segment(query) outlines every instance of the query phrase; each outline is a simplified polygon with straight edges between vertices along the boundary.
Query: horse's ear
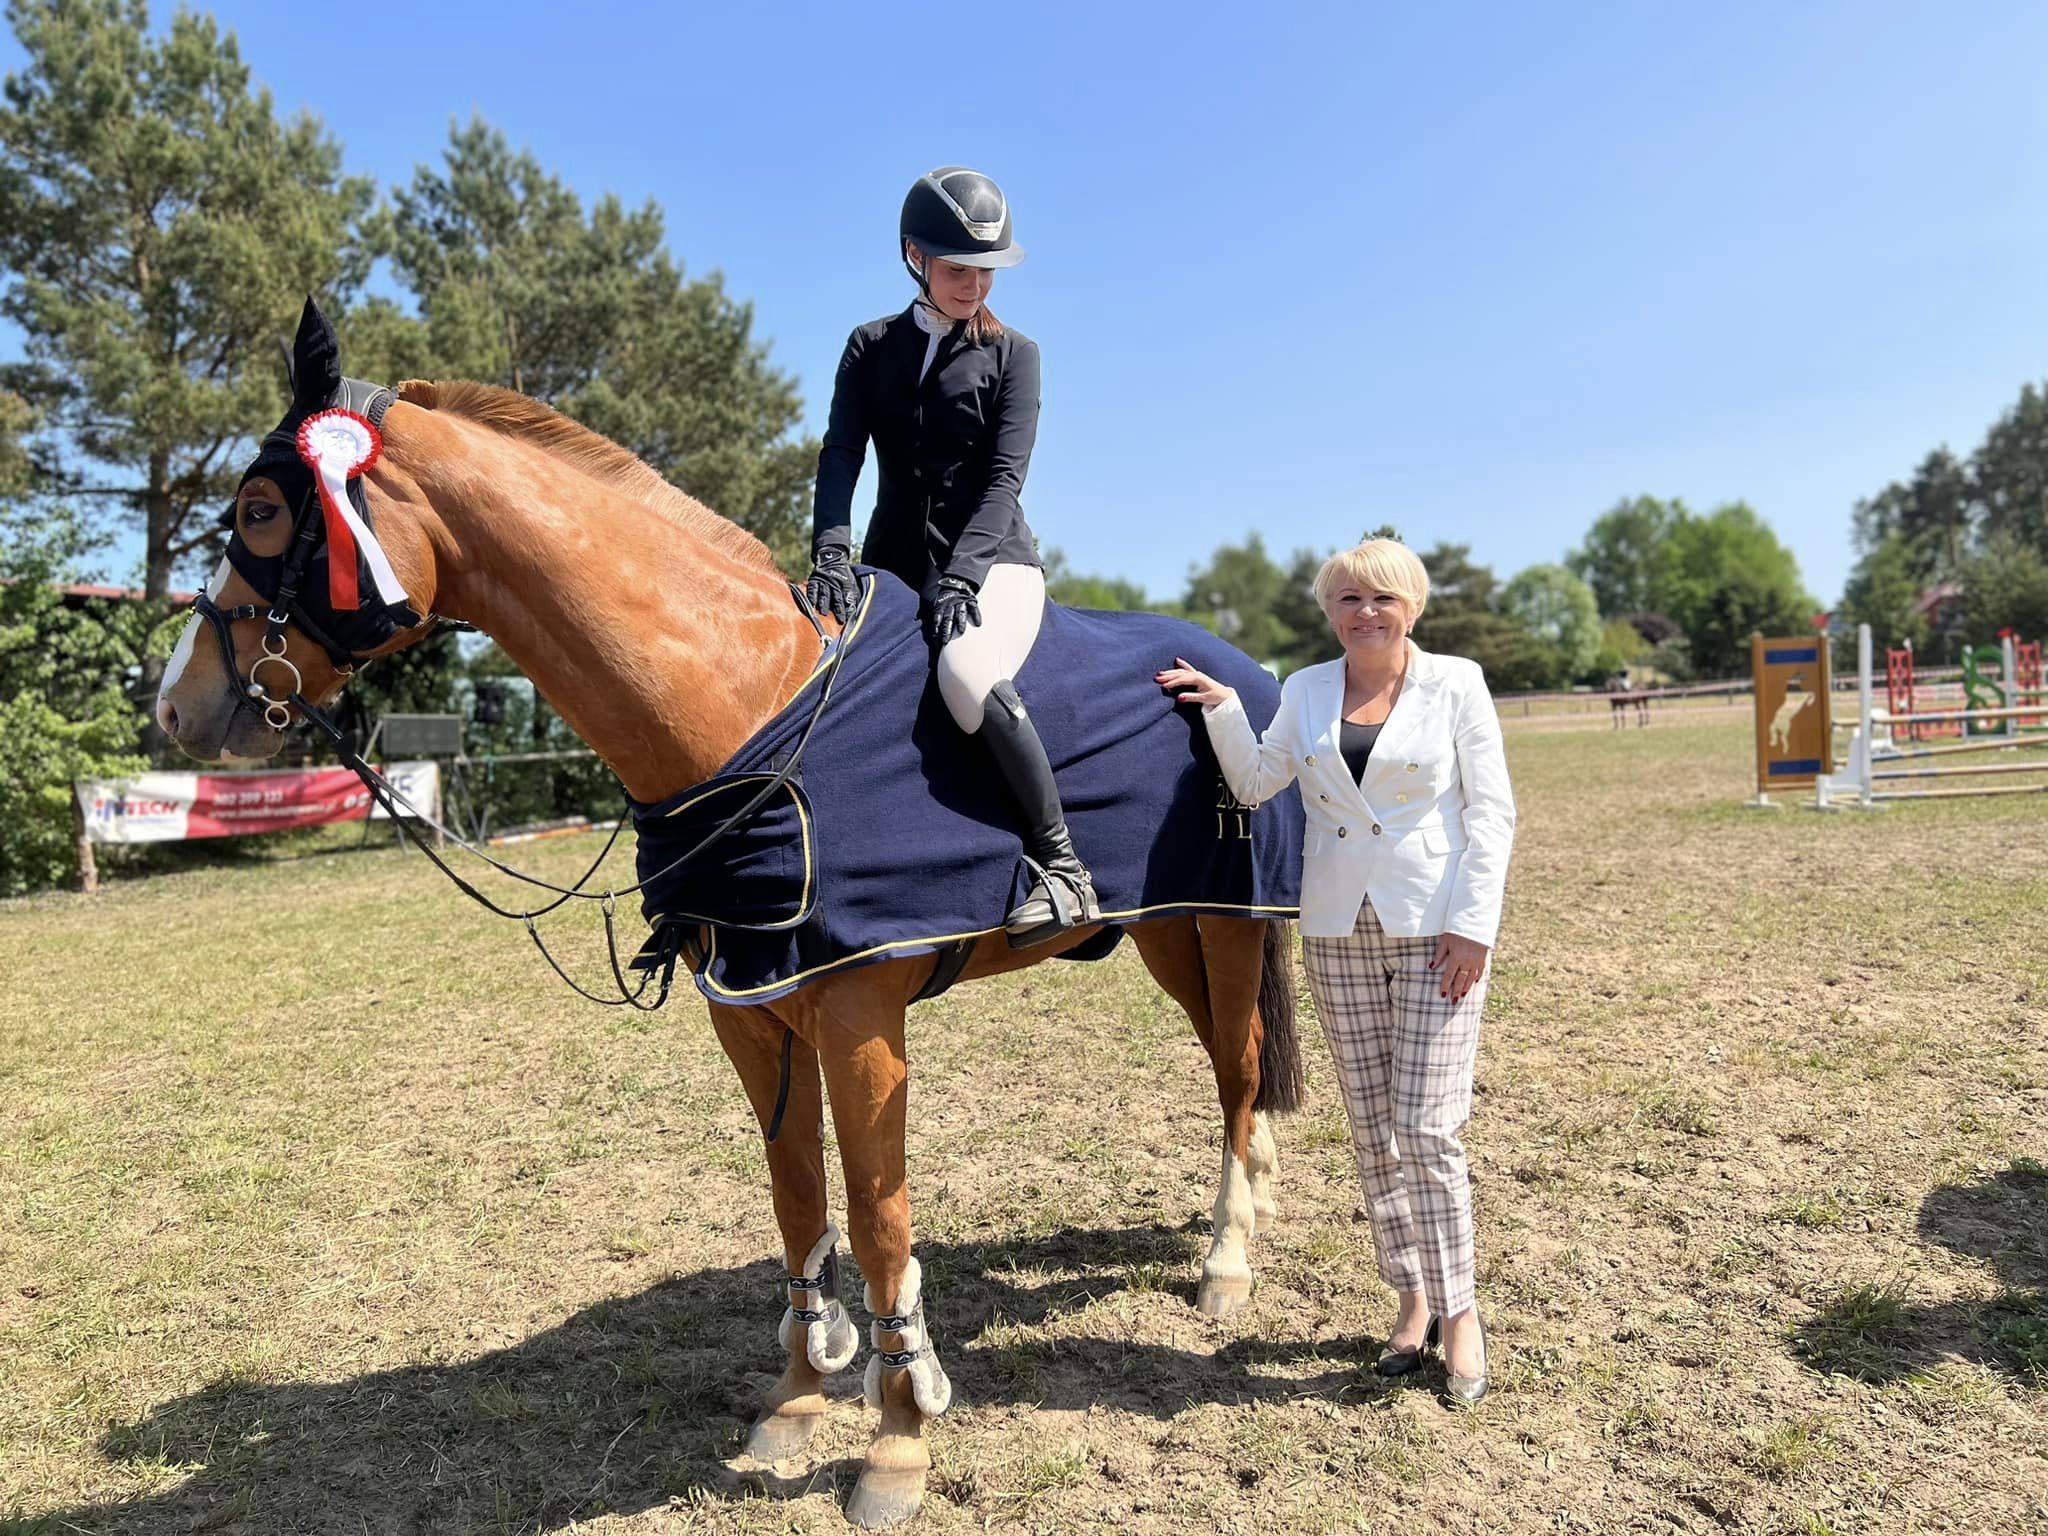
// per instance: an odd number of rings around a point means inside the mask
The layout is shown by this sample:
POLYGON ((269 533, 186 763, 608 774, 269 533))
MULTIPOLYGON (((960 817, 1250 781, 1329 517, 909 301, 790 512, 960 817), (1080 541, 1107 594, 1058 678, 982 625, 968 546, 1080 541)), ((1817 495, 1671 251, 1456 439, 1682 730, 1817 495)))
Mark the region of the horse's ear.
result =
POLYGON ((307 407, 322 406, 340 387, 342 380, 338 339, 330 323, 309 294, 303 310, 293 349, 291 372, 295 404, 307 407))

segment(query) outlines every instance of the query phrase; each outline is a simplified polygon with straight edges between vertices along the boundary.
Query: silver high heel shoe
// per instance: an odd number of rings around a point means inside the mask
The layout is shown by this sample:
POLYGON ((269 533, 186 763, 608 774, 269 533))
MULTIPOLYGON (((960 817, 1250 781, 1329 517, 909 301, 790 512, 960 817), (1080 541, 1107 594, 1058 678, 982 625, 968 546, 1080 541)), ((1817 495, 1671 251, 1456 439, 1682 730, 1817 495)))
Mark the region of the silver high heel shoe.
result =
POLYGON ((1480 1329, 1482 1350, 1482 1366, 1479 1374, 1470 1378, 1445 1371, 1444 1400, 1447 1406, 1466 1408, 1475 1406, 1488 1395, 1490 1388, 1490 1354, 1483 1318, 1474 1312, 1480 1329))

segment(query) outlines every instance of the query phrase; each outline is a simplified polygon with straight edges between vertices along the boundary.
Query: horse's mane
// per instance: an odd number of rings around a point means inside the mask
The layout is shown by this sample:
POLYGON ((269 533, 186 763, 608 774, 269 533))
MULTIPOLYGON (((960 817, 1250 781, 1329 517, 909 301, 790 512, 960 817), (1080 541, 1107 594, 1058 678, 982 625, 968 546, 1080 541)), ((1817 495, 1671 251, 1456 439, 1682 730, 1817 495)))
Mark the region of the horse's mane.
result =
POLYGON ((538 401, 505 389, 471 381, 407 380, 399 386, 398 396, 409 404, 450 414, 507 436, 525 440, 597 480, 631 494, 639 502, 674 519, 687 530, 738 559, 769 572, 778 571, 772 555, 762 541, 674 486, 634 454, 538 401))

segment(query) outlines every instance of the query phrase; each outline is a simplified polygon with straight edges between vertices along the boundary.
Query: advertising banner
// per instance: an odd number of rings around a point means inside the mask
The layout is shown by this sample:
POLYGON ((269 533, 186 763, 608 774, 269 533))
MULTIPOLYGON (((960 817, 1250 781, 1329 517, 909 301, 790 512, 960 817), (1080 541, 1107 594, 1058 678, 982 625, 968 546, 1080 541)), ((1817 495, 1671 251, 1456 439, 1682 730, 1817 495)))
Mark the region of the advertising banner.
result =
MULTIPOLYGON (((342 767, 227 773, 153 772, 118 781, 79 781, 75 787, 88 838, 97 843, 125 844, 258 834, 308 826, 361 821, 373 814, 370 796, 353 772, 342 767)), ((439 766, 435 761, 394 764, 385 771, 404 798, 424 812, 433 813, 438 804, 439 766)))

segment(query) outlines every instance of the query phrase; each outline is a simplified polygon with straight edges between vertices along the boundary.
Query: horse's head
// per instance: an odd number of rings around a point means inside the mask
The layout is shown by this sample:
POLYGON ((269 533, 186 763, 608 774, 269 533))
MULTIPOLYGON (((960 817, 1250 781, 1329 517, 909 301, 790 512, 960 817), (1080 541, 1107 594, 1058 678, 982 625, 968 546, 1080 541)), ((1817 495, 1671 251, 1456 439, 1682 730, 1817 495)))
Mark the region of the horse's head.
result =
MULTIPOLYGON (((393 392, 342 376, 335 332, 310 298, 302 315, 293 355, 293 398, 283 421, 264 438, 222 520, 229 544, 167 664, 156 706, 157 723, 183 751, 202 760, 260 760, 276 755, 303 702, 329 704, 362 660, 401 648, 430 632, 431 575, 422 540, 373 533, 364 483, 382 451, 381 424, 393 392)), ((377 474, 383 489, 379 511, 390 512, 403 502, 402 477, 387 468, 377 474)))

